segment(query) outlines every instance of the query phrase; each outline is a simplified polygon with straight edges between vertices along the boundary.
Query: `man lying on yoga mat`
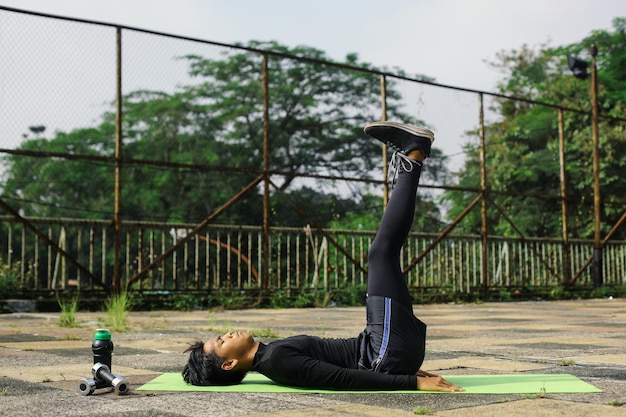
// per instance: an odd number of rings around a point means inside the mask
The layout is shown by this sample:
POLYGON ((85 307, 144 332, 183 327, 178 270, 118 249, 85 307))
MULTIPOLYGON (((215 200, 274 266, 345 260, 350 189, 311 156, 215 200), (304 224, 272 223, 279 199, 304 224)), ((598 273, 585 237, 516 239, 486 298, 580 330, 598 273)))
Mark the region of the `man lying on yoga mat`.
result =
POLYGON ((240 383, 248 371, 259 372, 279 384, 302 387, 344 390, 382 390, 409 389, 447 391, 463 391, 461 387, 452 384, 441 377, 421 370, 425 352, 426 325, 413 315, 412 302, 400 264, 400 252, 412 225, 418 184, 423 160, 430 155, 431 144, 434 140, 434 133, 425 128, 391 122, 376 122, 365 125, 365 133, 395 149, 390 167, 397 173, 397 182, 368 255, 368 275, 366 309, 367 325, 358 337, 345 339, 325 339, 304 335, 289 337, 266 344, 255 341, 250 334, 243 332, 230 332, 203 342, 199 340, 185 351, 191 353, 183 372, 184 381, 194 385, 228 385, 240 383))

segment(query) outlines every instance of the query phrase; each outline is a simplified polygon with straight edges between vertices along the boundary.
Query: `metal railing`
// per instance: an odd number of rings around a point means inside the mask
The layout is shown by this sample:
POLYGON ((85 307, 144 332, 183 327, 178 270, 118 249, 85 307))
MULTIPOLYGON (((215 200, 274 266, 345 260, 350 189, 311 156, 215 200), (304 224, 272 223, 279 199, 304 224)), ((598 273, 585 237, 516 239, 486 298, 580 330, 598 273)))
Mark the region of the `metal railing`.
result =
MULTIPOLYGON (((480 236, 449 236, 438 242, 418 264, 407 271, 407 282, 410 288, 431 288, 467 294, 476 288, 564 286, 564 268, 576 270, 585 265, 594 250, 591 241, 570 241, 569 265, 564 264, 564 243, 554 239, 509 239, 490 237, 487 263, 492 272, 488 281, 483 281, 482 266, 482 244, 480 236)), ((157 268, 151 270, 133 286, 133 290, 210 291, 225 288, 234 289, 261 288, 260 272, 262 265, 262 227, 212 225, 179 248, 157 268)), ((367 277, 367 254, 375 232, 327 230, 322 234, 306 226, 302 228, 274 228, 270 239, 271 257, 268 287, 273 289, 340 288, 365 284, 367 277)), ((93 282, 78 269, 19 223, 4 216, 0 243, 4 263, 18 274, 21 285, 27 290, 55 290, 75 288, 85 291, 100 289, 100 284, 93 282)), ((69 219, 30 219, 56 243, 90 270, 105 278, 103 283, 110 286, 113 267, 113 258, 111 240, 113 233, 110 222, 69 219)), ((121 268, 125 277, 131 277, 170 246, 194 228, 194 224, 125 223, 121 268)), ((610 285, 626 285, 626 242, 612 242, 606 246, 605 275, 610 285)), ((437 234, 412 233, 402 251, 403 264, 408 265, 437 239, 437 234)), ((592 280, 591 268, 587 267, 578 280, 579 285, 590 285, 592 280)))

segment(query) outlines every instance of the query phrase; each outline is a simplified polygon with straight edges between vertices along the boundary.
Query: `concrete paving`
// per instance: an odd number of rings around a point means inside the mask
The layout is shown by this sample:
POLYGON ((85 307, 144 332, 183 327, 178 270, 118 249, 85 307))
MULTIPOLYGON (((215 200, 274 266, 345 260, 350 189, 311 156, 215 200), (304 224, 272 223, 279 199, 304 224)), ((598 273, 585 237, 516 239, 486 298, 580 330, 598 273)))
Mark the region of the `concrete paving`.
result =
POLYGON ((415 312, 428 326, 427 354, 423 368, 443 374, 556 373, 573 374, 601 389, 603 393, 571 394, 483 395, 445 394, 331 394, 179 393, 138 391, 134 389, 164 372, 179 372, 187 361, 183 352, 189 342, 231 330, 250 330, 264 341, 296 334, 312 334, 324 337, 352 337, 363 329, 365 308, 347 308, 172 312, 133 312, 129 314, 130 331, 112 333, 116 345, 112 372, 125 376, 131 386, 130 395, 120 396, 106 390, 98 390, 91 396, 81 396, 77 390, 78 379, 90 376, 92 357, 90 346, 95 329, 103 326, 104 313, 77 313, 78 328, 58 327, 58 313, 17 313, 0 315, 0 416, 30 416, 162 416, 166 417, 191 416, 413 416, 420 414, 447 417, 472 416, 626 416, 626 370, 626 299, 596 299, 574 301, 428 305, 415 307, 415 312))

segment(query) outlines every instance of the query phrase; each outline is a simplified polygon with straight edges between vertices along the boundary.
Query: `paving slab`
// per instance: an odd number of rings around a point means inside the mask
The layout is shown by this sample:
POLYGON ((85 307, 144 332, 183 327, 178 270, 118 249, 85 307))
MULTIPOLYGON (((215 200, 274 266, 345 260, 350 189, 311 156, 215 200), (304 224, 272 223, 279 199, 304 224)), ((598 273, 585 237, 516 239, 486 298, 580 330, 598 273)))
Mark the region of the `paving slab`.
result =
POLYGON ((351 394, 315 395, 310 394, 212 393, 191 393, 145 392, 133 390, 164 372, 179 372, 186 362, 185 348, 195 339, 203 339, 228 330, 247 330, 264 335, 263 342, 300 333, 329 337, 352 337, 362 330, 365 316, 363 307, 299 309, 177 312, 173 311, 131 312, 128 317, 130 331, 113 333, 115 348, 113 371, 127 378, 131 388, 130 395, 120 396, 106 390, 98 390, 90 397, 77 393, 77 380, 91 375, 92 356, 90 346, 95 329, 101 327, 104 313, 77 313, 78 328, 60 328, 57 313, 15 313, 0 316, 0 416, 131 416, 293 416, 414 416, 416 410, 436 416, 626 416, 626 378, 626 299, 594 299, 569 301, 423 305, 414 307, 416 314, 428 324, 427 352, 424 367, 442 374, 570 373, 601 389, 603 393, 538 395, 351 394))
POLYGON ((615 417, 626 416, 626 409, 608 405, 588 404, 577 402, 571 402, 559 400, 541 399, 531 399, 529 400, 514 401, 501 404, 494 404, 482 406, 477 406, 470 409, 457 409, 433 413, 432 416, 449 417, 464 417, 470 415, 485 417, 499 417, 503 416, 512 417, 552 417, 556 416, 579 417, 615 417), (475 414, 468 414, 469 411, 475 414))

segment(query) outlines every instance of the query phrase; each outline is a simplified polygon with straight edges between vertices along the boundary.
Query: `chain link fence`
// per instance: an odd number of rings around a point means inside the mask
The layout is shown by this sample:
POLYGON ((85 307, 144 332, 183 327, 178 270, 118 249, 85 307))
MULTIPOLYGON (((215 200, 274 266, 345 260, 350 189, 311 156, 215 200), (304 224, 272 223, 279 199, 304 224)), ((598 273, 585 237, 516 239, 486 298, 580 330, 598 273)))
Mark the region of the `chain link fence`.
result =
MULTIPOLYGON (((299 106, 287 107, 294 114, 283 114, 272 98, 292 95, 294 102, 307 99, 306 86, 326 76, 379 91, 379 101, 364 105, 350 101, 340 90, 328 92, 335 102, 323 102, 314 113, 321 120, 329 120, 337 106, 346 120, 342 138, 361 130, 361 120, 386 118, 387 105, 428 125, 437 133, 440 155, 455 172, 463 163, 467 150, 480 148, 475 133, 498 116, 490 110, 495 98, 487 93, 439 85, 424 79, 238 45, 230 45, 93 22, 59 18, 0 8, 0 46, 2 98, 0 104, 1 152, 15 164, 24 164, 24 171, 43 172, 48 161, 62 161, 64 174, 52 172, 45 178, 24 178, 23 184, 10 184, 18 193, 0 197, 3 213, 0 246, 7 276, 14 274, 21 287, 32 292, 74 288, 84 291, 132 289, 146 291, 211 291, 223 288, 290 290, 302 288, 336 288, 364 285, 367 271, 366 257, 374 230, 340 230, 317 226, 318 219, 346 215, 341 203, 354 195, 379 197, 380 205, 363 209, 381 213, 388 188, 384 180, 386 155, 364 173, 358 158, 360 144, 337 143, 337 150, 355 153, 353 164, 339 169, 332 160, 320 158, 316 165, 296 165, 290 151, 306 152, 309 138, 325 134, 324 129, 295 132, 290 139, 296 145, 274 154, 269 151, 290 119, 298 117, 299 106), (252 127, 244 152, 254 153, 256 165, 247 164, 238 154, 220 154, 226 142, 233 144, 237 120, 252 127), (318 213, 309 204, 321 195, 337 201, 335 212, 318 213), (51 178, 72 185, 61 189, 70 205, 59 206, 51 190, 51 178), (301 77, 299 85, 282 85, 276 78, 283 70, 301 77), (42 191, 35 202, 19 194, 31 186, 42 191), (228 108, 229 99, 246 103, 247 113, 228 108), (182 213, 177 203, 194 200, 196 209, 182 213), (235 74, 232 67, 206 64, 226 61, 239 63, 235 74), (140 148, 141 138, 155 137, 151 148, 140 148), (67 179, 67 171, 81 176, 82 182, 67 179), (59 150, 41 145, 54 138, 59 150), (215 149, 209 158, 198 150, 215 149), (210 70, 214 83, 206 82, 210 70), (161 208, 170 208, 166 219, 161 208)), ((440 232, 412 234, 403 252, 409 287, 466 293, 479 288, 592 285, 593 241, 567 239, 504 238, 487 234, 468 236, 453 234, 454 224, 438 225, 440 232)), ((606 285, 625 285, 626 242, 610 241, 605 247, 603 270, 606 285)), ((424 176, 421 197, 435 198, 445 190, 477 195, 471 210, 478 216, 479 202, 487 200, 486 188, 464 189, 456 187, 451 176, 424 176)), ((557 188, 541 196, 520 196, 526 199, 562 199, 557 188)), ((552 165, 556 174, 559 169, 557 150, 552 165)))

